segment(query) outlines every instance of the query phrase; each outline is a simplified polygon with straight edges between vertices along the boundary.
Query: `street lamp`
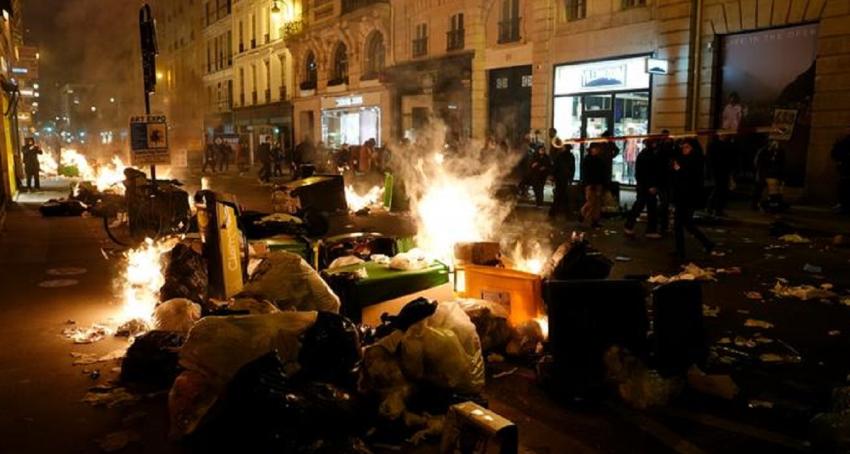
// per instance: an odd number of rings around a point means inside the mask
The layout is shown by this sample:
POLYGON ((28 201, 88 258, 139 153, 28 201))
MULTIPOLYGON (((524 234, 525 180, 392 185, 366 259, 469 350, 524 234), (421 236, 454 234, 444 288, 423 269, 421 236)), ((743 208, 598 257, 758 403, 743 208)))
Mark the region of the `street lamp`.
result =
POLYGON ((278 5, 278 0, 273 0, 273 5, 271 9, 272 14, 273 14, 277 15, 281 13, 281 10, 279 6, 278 5))

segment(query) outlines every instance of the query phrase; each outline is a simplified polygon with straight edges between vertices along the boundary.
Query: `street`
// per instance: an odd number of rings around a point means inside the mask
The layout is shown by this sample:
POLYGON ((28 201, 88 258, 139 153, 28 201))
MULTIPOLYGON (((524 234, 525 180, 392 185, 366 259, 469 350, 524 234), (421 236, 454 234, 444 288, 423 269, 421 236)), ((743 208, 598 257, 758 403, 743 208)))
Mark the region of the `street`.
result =
MULTIPOLYGON (((750 337, 757 332, 793 347, 803 359, 799 364, 762 364, 757 357, 730 365, 716 364, 707 373, 729 373, 742 391, 732 402, 687 391, 668 406, 644 411, 631 409, 613 396, 601 403, 580 405, 552 401, 536 384, 533 370, 521 366, 514 374, 488 380, 486 395, 492 409, 518 424, 523 452, 714 452, 722 449, 782 452, 807 451, 808 418, 828 407, 831 388, 845 383, 850 366, 846 359, 850 329, 850 307, 842 304, 774 298, 769 291, 779 277, 793 285, 830 283, 845 299, 850 285, 850 250, 831 247, 830 232, 808 233, 812 244, 780 244, 763 224, 722 222, 705 228, 724 257, 693 253, 693 261, 703 267, 741 267, 741 275, 724 275, 704 284, 704 304, 720 311, 705 318, 709 346, 723 338, 750 337), (747 319, 769 321, 774 328, 758 329, 743 327, 747 319), (764 301, 748 300, 744 293, 756 290, 764 295, 764 301), (804 271, 806 263, 822 268, 816 273, 804 271)), ((0 417, 4 452, 99 452, 94 440, 124 429, 136 436, 125 452, 181 452, 186 449, 168 440, 165 395, 153 395, 136 404, 116 409, 94 408, 80 401, 88 388, 115 378, 116 361, 74 367, 71 352, 105 354, 127 345, 125 339, 109 337, 92 345, 74 345, 61 334, 72 320, 78 327, 104 321, 118 313, 113 285, 117 270, 101 256, 100 247, 111 247, 97 218, 42 218, 35 203, 21 203, 8 211, 0 247, 0 282, 5 287, 0 321, 5 328, 0 339, 8 346, 0 354, 0 405, 7 410, 0 417), (83 275, 54 276, 67 268, 84 268, 83 275), (44 288, 44 282, 71 279, 64 287, 44 288)), ((618 219, 609 219, 602 229, 587 232, 593 245, 610 258, 619 257, 611 277, 676 273, 670 240, 624 239, 618 219)), ((534 237, 545 244, 557 244, 577 226, 574 222, 553 226, 542 210, 521 204, 507 222, 502 236, 534 237)), ((235 193, 247 208, 266 209, 269 189, 252 177, 232 175, 210 177, 211 188, 235 193)), ((61 196, 67 185, 56 181, 49 196, 61 196)), ((359 221, 379 232, 393 226, 359 221)), ((198 175, 186 175, 188 186, 198 175)), ((496 363, 493 370, 512 369, 496 363)))

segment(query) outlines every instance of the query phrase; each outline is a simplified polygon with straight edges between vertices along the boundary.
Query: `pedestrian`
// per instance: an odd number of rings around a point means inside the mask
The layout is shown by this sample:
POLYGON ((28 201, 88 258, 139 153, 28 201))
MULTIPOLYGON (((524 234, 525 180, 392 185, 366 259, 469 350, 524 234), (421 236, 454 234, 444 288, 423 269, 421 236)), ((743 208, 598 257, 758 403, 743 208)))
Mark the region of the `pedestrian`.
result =
POLYGON ((541 207, 544 200, 544 189, 552 168, 552 162, 544 146, 539 146, 531 162, 531 174, 530 181, 534 194, 536 207, 541 207))
POLYGON ((216 145, 216 160, 218 164, 219 168, 219 172, 225 172, 229 170, 230 156, 232 153, 230 146, 220 137, 215 139, 216 145))
POLYGON ((657 193, 658 203, 657 214, 659 234, 664 235, 668 232, 669 227, 672 184, 672 160, 678 153, 677 145, 675 141, 670 135, 670 131, 664 128, 661 132, 661 137, 656 147, 657 183, 657 193))
POLYGON ((42 150, 35 142, 34 138, 26 138, 24 147, 22 148, 22 152, 26 176, 26 188, 31 191, 35 189, 36 191, 40 190, 40 164, 38 158, 39 155, 43 154, 42 150))
POLYGON ((725 210, 733 182, 732 181, 732 172, 735 160, 734 149, 731 142, 731 136, 714 134, 711 139, 707 150, 708 154, 708 158, 714 181, 714 187, 710 197, 708 211, 715 216, 722 217, 726 216, 725 210))
POLYGON ((216 170, 216 156, 217 152, 215 143, 212 141, 208 141, 205 147, 204 152, 204 160, 202 168, 202 173, 206 173, 207 169, 210 168, 214 174, 216 170))
POLYGON ((762 205, 762 201, 765 189, 768 189, 769 203, 765 205, 771 212, 783 209, 782 193, 781 188, 784 181, 785 165, 785 154, 784 150, 776 140, 770 140, 766 146, 761 148, 757 153, 754 162, 756 173, 756 180, 751 202, 751 209, 758 210, 762 205))
POLYGON ((367 139, 362 145, 359 150, 358 163, 358 172, 362 174, 366 174, 370 172, 374 158, 375 152, 375 139, 367 139))
POLYGON ((278 141, 273 144, 271 151, 273 164, 273 169, 272 174, 276 177, 282 177, 283 175, 284 152, 280 142, 278 141))
POLYGON ((675 251, 678 260, 685 260, 685 229, 699 241, 700 241, 707 253, 713 251, 715 245, 696 225, 694 221, 694 212, 701 204, 704 189, 703 172, 704 161, 702 149, 698 141, 694 138, 687 138, 681 143, 681 152, 672 158, 672 193, 675 210, 674 215, 675 251))
POLYGON ((556 137, 552 142, 553 158, 553 173, 554 187, 553 202, 549 212, 549 218, 556 218, 560 213, 569 216, 569 201, 570 187, 575 177, 576 164, 571 144, 564 144, 562 140, 556 137))
POLYGON ((272 156, 271 145, 268 138, 266 137, 257 149, 257 158, 261 165, 258 176, 261 183, 269 183, 271 174, 272 156))
POLYGON ((636 155, 634 166, 634 174, 636 182, 636 198, 631 210, 627 213, 624 231, 627 236, 634 237, 637 219, 645 208, 647 212, 647 225, 645 234, 646 238, 657 239, 662 236, 658 233, 657 206, 658 184, 658 171, 659 167, 656 161, 658 157, 656 140, 646 139, 644 143, 644 148, 636 155))
POLYGON ((837 212, 845 214, 850 214, 850 126, 845 130, 845 135, 838 140, 834 145, 831 151, 832 159, 835 161, 839 177, 837 212))
POLYGON ((593 228, 600 227, 601 211, 605 189, 610 183, 610 167, 608 163, 602 143, 595 142, 590 144, 588 151, 582 163, 582 180, 584 185, 585 197, 585 202, 581 209, 582 220, 588 222, 593 228))

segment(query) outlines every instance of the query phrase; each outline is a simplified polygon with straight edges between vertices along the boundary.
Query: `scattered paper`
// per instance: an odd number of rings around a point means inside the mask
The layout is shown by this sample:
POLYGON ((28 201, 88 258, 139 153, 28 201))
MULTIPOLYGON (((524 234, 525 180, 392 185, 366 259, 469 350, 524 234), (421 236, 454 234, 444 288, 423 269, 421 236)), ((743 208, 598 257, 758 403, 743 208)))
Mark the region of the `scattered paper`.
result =
POLYGON ((98 342, 107 336, 112 334, 112 329, 106 326, 98 324, 93 324, 90 328, 70 327, 63 330, 62 333, 65 337, 71 340, 76 344, 88 344, 98 342))
POLYGON ((764 299, 763 295, 759 292, 755 291, 749 291, 745 293, 746 298, 752 300, 762 300, 764 299))
POLYGON ((805 238, 798 234, 787 234, 779 237, 779 240, 788 243, 803 244, 810 243, 809 239, 805 238))
POLYGON ((831 330, 826 333, 830 336, 839 336, 841 333, 841 331, 839 330, 831 330))
POLYGON ((714 306, 714 307, 703 304, 702 308, 703 314, 703 316, 713 318, 717 318, 720 312, 720 307, 718 306, 714 306))
POLYGON ((833 291, 819 287, 815 287, 810 285, 790 286, 784 284, 788 281, 783 281, 778 279, 771 292, 775 295, 782 298, 796 298, 805 301, 816 299, 831 299, 837 296, 833 291))
POLYGON ((744 326, 746 327, 750 327, 766 329, 770 329, 775 326, 771 323, 766 321, 754 319, 746 319, 744 326))

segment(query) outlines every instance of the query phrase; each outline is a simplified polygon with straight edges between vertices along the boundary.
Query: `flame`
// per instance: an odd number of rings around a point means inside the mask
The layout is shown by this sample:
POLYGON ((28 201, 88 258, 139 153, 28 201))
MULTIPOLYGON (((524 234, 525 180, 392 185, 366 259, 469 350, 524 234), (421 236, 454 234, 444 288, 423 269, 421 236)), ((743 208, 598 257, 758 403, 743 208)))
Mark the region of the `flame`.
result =
POLYGON ((37 155, 39 166, 40 173, 46 176, 50 177, 58 175, 58 170, 59 166, 52 152, 45 150, 43 154, 37 155))
POLYGON ((535 241, 530 247, 525 248, 521 242, 518 242, 508 258, 510 268, 529 273, 538 275, 542 272, 547 259, 550 254, 545 253, 540 243, 535 241))
POLYGON ((99 191, 111 190, 123 195, 125 188, 121 183, 124 181, 124 171, 128 166, 117 156, 113 156, 111 162, 103 165, 93 165, 89 163, 87 158, 74 149, 62 149, 60 159, 63 164, 73 166, 77 168, 80 179, 91 182, 96 186, 99 191))
POLYGON ((548 339, 549 335, 549 329, 548 316, 541 316, 534 319, 540 327, 543 335, 544 340, 548 339))
POLYGON ((356 192, 353 186, 349 185, 345 189, 345 195, 348 206, 351 211, 356 212, 368 207, 376 205, 380 203, 382 199, 384 191, 384 188, 379 186, 374 186, 365 194, 361 195, 356 192))
POLYGON ((145 240, 141 246, 126 253, 126 267, 121 275, 121 287, 123 302, 121 321, 140 319, 150 323, 155 308, 159 300, 159 292, 165 280, 164 275, 165 269, 162 258, 163 254, 172 250, 178 239, 173 237, 155 241, 149 238, 145 240))

